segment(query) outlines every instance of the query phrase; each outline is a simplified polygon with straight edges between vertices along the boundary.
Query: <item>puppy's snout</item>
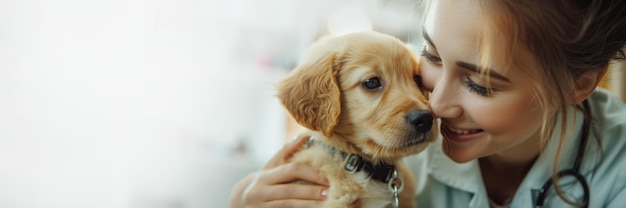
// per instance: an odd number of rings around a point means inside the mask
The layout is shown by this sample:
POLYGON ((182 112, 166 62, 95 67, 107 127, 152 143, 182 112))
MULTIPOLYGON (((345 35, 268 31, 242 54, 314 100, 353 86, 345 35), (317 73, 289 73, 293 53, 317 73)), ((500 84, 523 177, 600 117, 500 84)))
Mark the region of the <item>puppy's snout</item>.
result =
POLYGON ((407 115, 408 121, 420 132, 424 133, 428 132, 432 128, 433 122, 433 118, 432 114, 428 111, 424 110, 411 110, 407 115))

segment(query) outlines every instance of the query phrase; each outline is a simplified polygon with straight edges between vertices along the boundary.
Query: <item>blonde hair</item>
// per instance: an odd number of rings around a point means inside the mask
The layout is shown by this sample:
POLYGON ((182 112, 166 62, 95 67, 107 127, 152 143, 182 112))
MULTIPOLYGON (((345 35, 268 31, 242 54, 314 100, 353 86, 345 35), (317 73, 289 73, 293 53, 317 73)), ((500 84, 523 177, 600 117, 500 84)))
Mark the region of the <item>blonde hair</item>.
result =
MULTIPOLYGON (((568 128, 567 124, 569 120, 567 110, 574 99, 575 80, 585 73, 597 70, 606 70, 610 61, 624 59, 624 48, 626 44, 626 1, 598 0, 591 1, 579 0, 483 0, 479 2, 483 13, 488 18, 479 41, 481 45, 481 66, 488 66, 494 54, 494 49, 504 42, 508 53, 509 63, 513 62, 513 54, 517 48, 522 47, 530 51, 538 62, 538 66, 528 66, 538 68, 531 73, 537 73, 540 79, 535 84, 536 98, 543 110, 543 120, 541 128, 541 149, 546 144, 555 131, 558 122, 562 123, 559 138, 559 144, 554 162, 554 167, 558 167, 558 159, 568 128)), ((567 203, 579 206, 583 204, 573 202, 566 198, 557 185, 554 186, 558 194, 567 203)), ((556 168, 553 172, 552 180, 556 181, 558 177, 556 168)), ((589 109, 584 109, 586 117, 590 115, 589 109)), ((428 12, 428 2, 423 4, 428 12)), ((487 69, 482 71, 483 75, 488 73, 487 69)), ((532 72, 528 70, 527 76, 532 72)), ((579 103, 578 108, 582 108, 579 103)))

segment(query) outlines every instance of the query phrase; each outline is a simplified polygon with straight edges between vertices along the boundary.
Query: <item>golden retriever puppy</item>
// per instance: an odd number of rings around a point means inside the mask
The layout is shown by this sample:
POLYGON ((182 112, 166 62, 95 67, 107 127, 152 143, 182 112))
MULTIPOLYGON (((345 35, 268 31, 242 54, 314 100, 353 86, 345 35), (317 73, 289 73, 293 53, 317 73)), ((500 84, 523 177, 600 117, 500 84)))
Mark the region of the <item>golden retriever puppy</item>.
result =
POLYGON ((416 57, 401 41, 391 36, 373 32, 360 32, 324 38, 313 44, 305 53, 296 69, 280 82, 278 89, 278 97, 285 108, 299 124, 309 129, 311 138, 305 146, 290 159, 307 164, 319 169, 322 175, 328 178, 330 184, 329 195, 323 206, 332 208, 349 207, 356 199, 360 200, 362 207, 381 207, 397 205, 401 207, 415 207, 414 196, 416 186, 409 170, 400 162, 403 157, 421 152, 436 138, 437 131, 434 118, 430 113, 426 95, 419 83, 419 69, 416 57))

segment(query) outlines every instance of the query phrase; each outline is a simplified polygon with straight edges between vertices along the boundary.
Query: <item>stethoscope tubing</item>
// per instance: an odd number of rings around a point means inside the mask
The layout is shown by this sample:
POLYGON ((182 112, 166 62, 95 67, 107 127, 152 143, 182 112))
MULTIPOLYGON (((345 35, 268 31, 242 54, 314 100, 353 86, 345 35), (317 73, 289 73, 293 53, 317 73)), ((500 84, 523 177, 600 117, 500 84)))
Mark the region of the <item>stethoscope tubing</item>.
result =
MULTIPOLYGON (((573 176, 581 185, 583 189, 583 203, 582 207, 587 208, 589 204, 590 198, 590 194, 588 184, 586 180, 580 173, 580 166, 582 162, 587 144, 588 140, 590 126, 591 116, 589 103, 586 99, 582 104, 586 111, 585 111, 582 136, 574 163, 573 167, 569 169, 562 170, 558 172, 558 179, 567 176, 573 176)), ((538 195, 535 207, 540 208, 543 206, 547 192, 553 184, 552 178, 549 178, 544 184, 538 195)))
MULTIPOLYGON (((581 183, 583 190, 583 201, 584 205, 581 207, 586 208, 587 208, 589 203, 589 190, 587 182, 585 178, 577 171, 573 169, 567 169, 563 170, 558 173, 558 177, 561 178, 567 176, 571 176, 575 177, 578 182, 581 183)), ((536 204, 535 208, 542 208, 545 200, 546 193, 553 184, 552 179, 548 179, 544 184, 538 195, 536 204)))

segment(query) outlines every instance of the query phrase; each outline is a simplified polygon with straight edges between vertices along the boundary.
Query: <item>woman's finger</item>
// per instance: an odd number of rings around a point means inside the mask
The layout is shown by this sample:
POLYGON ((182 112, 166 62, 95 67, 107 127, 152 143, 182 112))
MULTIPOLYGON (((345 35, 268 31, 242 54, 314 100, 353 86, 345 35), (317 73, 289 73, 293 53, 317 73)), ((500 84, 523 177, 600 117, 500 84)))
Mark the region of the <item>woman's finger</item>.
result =
POLYGON ((295 208, 293 207, 302 208, 317 208, 322 206, 322 201, 301 200, 295 199, 291 199, 289 200, 280 200, 272 201, 265 203, 264 203, 262 207, 275 208, 295 208))
POLYGON ((303 136, 299 136, 291 142, 284 145, 282 149, 277 152, 266 164, 266 165, 262 168, 266 170, 269 169, 285 164, 291 156, 295 153, 306 143, 310 136, 306 135, 301 135, 303 136))
POLYGON ((280 184, 292 182, 298 180, 302 180, 310 182, 321 185, 328 186, 329 182, 325 178, 321 177, 318 170, 310 166, 301 163, 297 163, 289 163, 278 167, 271 170, 265 171, 263 174, 259 175, 258 182, 265 184, 280 184))
POLYGON ((257 192, 251 197, 256 197, 266 199, 266 201, 271 201, 289 199, 311 200, 315 200, 320 201, 325 200, 328 195, 328 187, 324 186, 315 185, 307 184, 283 184, 264 188, 263 190, 256 190, 257 192))

